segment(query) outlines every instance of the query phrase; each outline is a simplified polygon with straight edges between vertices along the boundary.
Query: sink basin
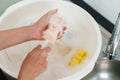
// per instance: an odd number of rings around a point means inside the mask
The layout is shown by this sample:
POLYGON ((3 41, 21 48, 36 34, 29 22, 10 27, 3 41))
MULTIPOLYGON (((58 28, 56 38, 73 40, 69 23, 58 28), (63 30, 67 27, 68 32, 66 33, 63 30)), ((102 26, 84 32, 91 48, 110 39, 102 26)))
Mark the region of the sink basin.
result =
POLYGON ((120 68, 119 70, 120 66, 120 61, 114 60, 100 60, 102 61, 97 61, 94 68, 87 76, 80 80, 120 80, 120 68))

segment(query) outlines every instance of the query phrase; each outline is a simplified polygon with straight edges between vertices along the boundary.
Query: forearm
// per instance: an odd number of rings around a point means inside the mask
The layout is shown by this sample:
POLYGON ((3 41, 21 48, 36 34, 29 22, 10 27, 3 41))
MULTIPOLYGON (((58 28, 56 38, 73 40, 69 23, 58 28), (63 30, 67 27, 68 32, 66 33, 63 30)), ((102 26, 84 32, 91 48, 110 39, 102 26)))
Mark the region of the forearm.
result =
POLYGON ((24 77, 19 76, 18 79, 19 80, 36 80, 31 78, 26 78, 26 76, 24 77))
POLYGON ((29 76, 28 77, 25 75, 19 75, 18 78, 18 80, 36 80, 34 79, 29 76))
POLYGON ((30 34, 32 33, 32 29, 31 28, 33 27, 25 26, 27 27, 23 27, 9 30, 1 31, 0 32, 0 50, 7 48, 11 46, 12 46, 25 42, 30 40, 31 38, 30 34))

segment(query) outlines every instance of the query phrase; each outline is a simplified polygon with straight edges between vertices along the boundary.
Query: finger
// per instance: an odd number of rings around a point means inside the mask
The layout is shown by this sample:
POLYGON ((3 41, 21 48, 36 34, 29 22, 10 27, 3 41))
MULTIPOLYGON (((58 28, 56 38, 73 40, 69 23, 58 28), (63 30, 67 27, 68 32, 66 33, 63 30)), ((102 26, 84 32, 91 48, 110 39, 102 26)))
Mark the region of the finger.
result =
POLYGON ((47 47, 41 50, 44 52, 44 50, 47 54, 48 53, 52 50, 51 49, 50 47, 47 47))
POLYGON ((58 10, 56 9, 49 11, 48 14, 50 16, 58 12, 58 10))
POLYGON ((47 56, 48 52, 52 49, 48 48, 41 49, 41 45, 39 48, 38 46, 36 52, 32 52, 35 53, 31 55, 34 56, 35 60, 43 60, 47 58, 47 56))
POLYGON ((59 35, 58 39, 61 39, 63 36, 64 35, 60 36, 59 35))
POLYGON ((37 54, 41 47, 41 45, 37 45, 31 52, 31 54, 37 54))
POLYGON ((48 64, 47 60, 45 59, 45 60, 41 62, 43 62, 43 66, 44 66, 48 64))
POLYGON ((41 61, 42 61, 46 60, 47 56, 48 55, 44 56, 42 51, 41 51, 37 53, 36 57, 37 59, 36 60, 40 62, 41 61))
POLYGON ((61 39, 63 37, 64 31, 58 34, 58 39, 61 39), (61 34, 61 35, 60 36, 60 34, 61 34))
POLYGON ((47 54, 50 50, 50 48, 45 48, 43 49, 39 48, 35 53, 34 55, 37 61, 38 60, 43 59, 48 56, 47 55, 47 54))
POLYGON ((47 61, 42 67, 44 68, 44 71, 47 69, 48 65, 47 61))
POLYGON ((41 45, 37 45, 32 51, 35 51, 41 48, 41 45))
POLYGON ((52 15, 55 15, 53 14, 57 13, 58 10, 56 9, 54 10, 52 10, 46 13, 42 18, 43 18, 47 19, 44 21, 49 21, 52 15))
POLYGON ((38 69, 40 69, 40 73, 43 73, 45 70, 46 72, 46 70, 48 66, 46 65, 43 66, 38 69))
POLYGON ((41 19, 42 21, 43 19, 45 24, 46 22, 46 25, 45 27, 41 27, 41 30, 45 30, 46 26, 47 26, 48 26, 49 21, 52 15, 55 15, 53 14, 57 13, 58 10, 56 9, 54 10, 52 10, 46 13, 41 19), (45 19, 46 20, 44 20, 44 19, 45 19))
POLYGON ((37 54, 39 55, 36 55, 39 60, 41 60, 46 59, 48 54, 51 50, 51 48, 47 47, 43 49, 41 49, 37 54))
MULTIPOLYGON (((44 31, 48 29, 49 23, 47 26, 43 27, 42 26, 42 31, 44 31)), ((43 36, 44 34, 42 32, 42 35, 41 40, 45 40, 43 36)))
POLYGON ((42 56, 45 56, 46 57, 51 50, 51 48, 49 47, 47 47, 43 49, 42 52, 42 56))
MULTIPOLYGON (((61 35, 60 31, 58 34, 58 38, 56 39, 60 39, 61 37, 60 33, 61 35)), ((63 33, 63 32, 62 31, 62 33, 63 33)))
POLYGON ((39 56, 38 60, 43 62, 47 60, 47 56, 40 55, 42 56, 39 56))
POLYGON ((39 60, 38 65, 38 67, 42 67, 48 64, 47 60, 45 59, 43 60, 39 60))
POLYGON ((48 64, 47 60, 41 67, 44 69, 46 69, 48 65, 48 64))
POLYGON ((37 45, 30 53, 30 54, 34 54, 38 52, 37 51, 41 48, 41 45, 37 45))
POLYGON ((47 58, 42 56, 40 56, 35 60, 36 66, 38 66, 39 67, 43 65, 43 64, 47 64, 47 58))
POLYGON ((61 39, 63 36, 64 32, 67 28, 65 25, 63 28, 63 31, 58 33, 58 39, 61 39))
POLYGON ((65 25, 63 28, 63 30, 64 32, 67 28, 65 25))

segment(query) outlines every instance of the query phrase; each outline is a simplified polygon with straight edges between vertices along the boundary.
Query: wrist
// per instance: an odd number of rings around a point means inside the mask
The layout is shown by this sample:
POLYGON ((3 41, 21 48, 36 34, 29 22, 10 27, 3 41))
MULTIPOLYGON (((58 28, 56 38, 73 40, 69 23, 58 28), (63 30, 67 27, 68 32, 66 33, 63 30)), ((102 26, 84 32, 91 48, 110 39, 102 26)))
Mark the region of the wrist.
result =
POLYGON ((35 36, 34 35, 36 31, 35 32, 36 28, 35 25, 29 25, 31 26, 26 26, 27 30, 27 33, 26 33, 28 37, 27 36, 29 42, 31 40, 36 40, 35 36))
POLYGON ((33 80, 35 79, 30 76, 27 76, 27 74, 25 75, 20 73, 18 77, 18 80, 33 80))
POLYGON ((30 34, 29 32, 29 40, 42 40, 42 31, 40 26, 36 24, 29 26, 30 27, 29 30, 30 34), (38 26, 39 26, 39 27, 38 28, 38 26))

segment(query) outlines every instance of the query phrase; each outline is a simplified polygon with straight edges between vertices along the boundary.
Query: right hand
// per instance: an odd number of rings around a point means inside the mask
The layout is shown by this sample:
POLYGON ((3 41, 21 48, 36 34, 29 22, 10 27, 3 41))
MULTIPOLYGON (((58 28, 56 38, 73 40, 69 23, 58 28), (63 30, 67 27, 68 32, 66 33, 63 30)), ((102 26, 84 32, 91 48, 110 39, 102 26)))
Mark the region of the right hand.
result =
MULTIPOLYGON (((29 35, 30 35, 30 40, 44 40, 43 35, 43 33, 48 27, 51 16, 57 13, 59 11, 56 9, 54 10, 52 10, 48 12, 39 19, 35 24, 31 25, 31 27, 29 27, 31 32, 29 35)), ((65 30, 66 30, 66 27, 67 26, 63 27, 63 35, 65 30)), ((58 35, 58 39, 59 39, 64 35, 59 36, 59 33, 58 35)))
POLYGON ((44 55, 45 52, 45 54, 48 53, 50 50, 50 48, 46 47, 48 48, 41 49, 41 46, 39 45, 31 51, 27 56, 23 62, 21 68, 19 75, 18 80, 33 80, 40 74, 44 72, 47 68, 47 63, 48 65, 46 58, 47 60, 47 55, 44 55))
POLYGON ((30 36, 32 40, 44 40, 42 36, 43 36, 43 32, 48 28, 48 26, 51 16, 57 13, 59 11, 56 9, 54 10, 52 10, 43 15, 35 24, 31 25, 32 34, 31 32, 30 36))

